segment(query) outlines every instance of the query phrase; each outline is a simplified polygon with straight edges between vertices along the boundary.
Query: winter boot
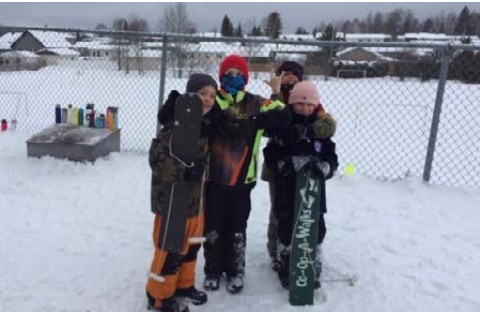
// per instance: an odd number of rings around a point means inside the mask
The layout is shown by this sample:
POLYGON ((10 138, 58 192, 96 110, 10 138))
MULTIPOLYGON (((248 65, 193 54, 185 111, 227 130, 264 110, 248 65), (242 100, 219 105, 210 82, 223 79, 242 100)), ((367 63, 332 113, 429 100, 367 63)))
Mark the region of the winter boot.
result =
POLYGON ((280 261, 275 257, 271 257, 271 268, 274 272, 278 272, 280 269, 280 261))
POLYGON ((206 290, 211 291, 217 291, 219 288, 220 280, 220 276, 218 275, 206 275, 203 285, 206 290))
POLYGON ((176 289, 175 295, 174 296, 185 301, 190 302, 195 305, 200 305, 204 304, 207 300, 208 298, 206 293, 197 289, 193 286, 191 286, 191 287, 183 289, 176 289))
POLYGON ((316 248, 315 268, 315 277, 314 288, 317 289, 321 288, 321 283, 320 281, 322 269, 322 257, 323 259, 322 250, 322 245, 320 244, 318 244, 316 248))
POLYGON ((187 303, 180 300, 173 296, 168 298, 162 299, 162 304, 161 308, 155 307, 155 299, 148 294, 147 293, 148 298, 148 302, 147 309, 148 310, 155 312, 189 312, 189 309, 187 303))
POLYGON ((241 276, 227 276, 227 282, 226 287, 227 291, 233 294, 236 294, 242 291, 244 286, 243 277, 241 276))
POLYGON ((291 253, 290 251, 290 247, 284 245, 280 243, 279 243, 278 247, 279 257, 278 255, 279 263, 279 268, 277 272, 278 274, 279 280, 283 288, 288 289, 289 289, 290 283, 290 257, 291 253))

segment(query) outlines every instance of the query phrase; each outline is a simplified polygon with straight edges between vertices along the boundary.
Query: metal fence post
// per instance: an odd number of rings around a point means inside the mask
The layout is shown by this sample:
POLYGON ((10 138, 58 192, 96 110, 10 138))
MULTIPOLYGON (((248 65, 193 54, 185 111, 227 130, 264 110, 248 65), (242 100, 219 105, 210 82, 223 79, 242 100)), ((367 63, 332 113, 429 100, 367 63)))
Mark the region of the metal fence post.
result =
POLYGON ((432 120, 431 128, 427 150, 424 168, 423 177, 423 182, 429 182, 430 180, 433 160, 434 156, 437 134, 438 134, 438 126, 440 121, 440 117, 443 99, 448 72, 450 57, 453 54, 449 53, 449 47, 445 47, 440 50, 441 60, 441 65, 440 70, 437 90, 432 120))
MULTIPOLYGON (((168 46, 168 36, 164 34, 162 42, 162 52, 161 61, 160 76, 159 95, 158 106, 158 110, 160 110, 163 104, 164 100, 165 87, 166 75, 167 60, 168 46)), ((157 120, 157 133, 158 133, 160 129, 160 125, 157 120)))

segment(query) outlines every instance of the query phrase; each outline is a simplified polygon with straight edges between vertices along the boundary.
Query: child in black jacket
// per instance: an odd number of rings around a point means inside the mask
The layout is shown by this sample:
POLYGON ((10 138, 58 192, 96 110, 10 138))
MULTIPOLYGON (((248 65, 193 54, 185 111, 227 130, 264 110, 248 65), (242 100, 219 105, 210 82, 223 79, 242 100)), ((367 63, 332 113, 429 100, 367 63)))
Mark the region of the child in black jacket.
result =
POLYGON ((320 215, 318 220, 317 257, 315 261, 316 279, 315 284, 316 288, 320 288, 321 258, 321 248, 326 232, 325 222, 323 216, 326 211, 325 180, 332 177, 338 166, 338 161, 335 149, 335 143, 329 138, 320 139, 316 138, 312 125, 318 118, 315 109, 319 102, 319 96, 315 84, 308 81, 304 81, 295 85, 290 95, 288 103, 293 115, 292 123, 285 129, 270 134, 273 138, 267 145, 264 150, 265 163, 276 171, 275 180, 275 189, 274 210, 278 218, 279 223, 277 232, 278 236, 278 257, 280 261, 280 267, 278 273, 282 286, 289 288, 289 276, 291 245, 294 219, 295 185, 295 173, 292 161, 292 156, 309 156, 319 158, 317 165, 318 171, 324 176, 321 186, 321 194, 319 211, 320 215))

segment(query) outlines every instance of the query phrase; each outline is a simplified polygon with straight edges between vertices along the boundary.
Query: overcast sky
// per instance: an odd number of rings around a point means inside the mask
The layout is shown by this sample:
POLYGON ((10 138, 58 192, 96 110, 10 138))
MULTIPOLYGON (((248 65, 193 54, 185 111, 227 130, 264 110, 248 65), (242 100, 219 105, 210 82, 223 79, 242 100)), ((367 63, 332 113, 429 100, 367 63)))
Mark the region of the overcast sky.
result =
MULTIPOLYGON (((245 24, 255 19, 258 26, 263 18, 273 11, 279 12, 283 23, 283 33, 294 32, 297 27, 301 26, 311 31, 315 25, 346 19, 363 18, 367 16, 369 12, 389 12, 396 8, 410 9, 417 18, 423 19, 435 16, 443 12, 447 14, 451 12, 458 14, 466 4, 471 11, 480 12, 480 3, 464 2, 440 3, 414 3, 410 2, 384 3, 373 2, 369 3, 356 2, 352 3, 229 3, 222 2, 212 3, 200 3, 187 3, 187 12, 199 31, 212 31, 216 26, 219 31, 224 14, 228 15, 235 27, 241 22, 245 31, 245 24)), ((151 29, 155 30, 164 9, 170 3, 112 3, 0 3, 0 24, 12 26, 42 26, 92 29, 100 22, 110 27, 115 17, 127 17, 132 14, 145 18, 149 22, 151 29)))

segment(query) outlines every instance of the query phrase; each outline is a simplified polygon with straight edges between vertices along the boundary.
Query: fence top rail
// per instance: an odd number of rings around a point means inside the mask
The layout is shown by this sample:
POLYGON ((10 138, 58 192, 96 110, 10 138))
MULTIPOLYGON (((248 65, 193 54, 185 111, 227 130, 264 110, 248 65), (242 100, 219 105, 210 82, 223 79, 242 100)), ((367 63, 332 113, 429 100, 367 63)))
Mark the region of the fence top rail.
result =
POLYGON ((480 46, 476 46, 471 44, 453 44, 448 42, 440 43, 388 42, 356 42, 334 41, 302 41, 282 40, 232 37, 208 37, 190 34, 182 34, 163 32, 147 32, 125 31, 101 30, 94 30, 74 28, 42 27, 0 26, 0 33, 11 32, 21 32, 29 30, 34 31, 48 31, 57 32, 80 33, 90 33, 100 35, 108 35, 116 37, 136 37, 141 36, 153 38, 163 38, 167 37, 170 41, 215 42, 229 42, 256 43, 260 44, 265 43, 284 45, 290 45, 328 47, 371 47, 414 48, 420 48, 441 49, 448 48, 454 50, 480 50, 480 46))

